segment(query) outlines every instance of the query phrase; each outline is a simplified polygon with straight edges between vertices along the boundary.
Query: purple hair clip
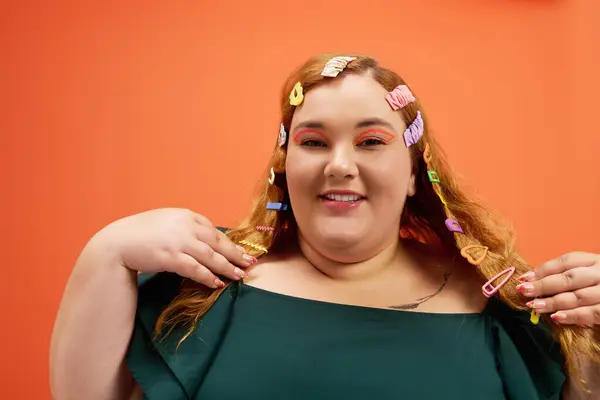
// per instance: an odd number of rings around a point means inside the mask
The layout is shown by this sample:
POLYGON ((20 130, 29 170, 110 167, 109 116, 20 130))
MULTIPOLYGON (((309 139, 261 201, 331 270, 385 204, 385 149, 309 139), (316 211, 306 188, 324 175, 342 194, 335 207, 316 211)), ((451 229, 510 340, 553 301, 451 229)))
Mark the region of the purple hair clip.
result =
POLYGON ((404 133, 404 140, 407 147, 416 144, 420 140, 423 135, 424 129, 424 123, 420 111, 417 111, 417 115, 413 122, 408 126, 404 133))

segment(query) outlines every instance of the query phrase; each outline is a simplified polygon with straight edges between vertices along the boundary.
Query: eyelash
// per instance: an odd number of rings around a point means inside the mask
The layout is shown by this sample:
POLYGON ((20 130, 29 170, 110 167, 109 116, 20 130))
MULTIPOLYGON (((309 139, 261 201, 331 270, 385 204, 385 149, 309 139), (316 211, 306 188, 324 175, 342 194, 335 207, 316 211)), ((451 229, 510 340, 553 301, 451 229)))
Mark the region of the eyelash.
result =
MULTIPOLYGON (((382 145, 386 145, 388 142, 379 138, 371 137, 373 138, 364 138, 359 142, 355 143, 356 146, 365 147, 369 147, 382 145)), ((328 145, 323 142, 316 139, 307 139, 300 142, 300 146, 313 147, 325 147, 328 145)))

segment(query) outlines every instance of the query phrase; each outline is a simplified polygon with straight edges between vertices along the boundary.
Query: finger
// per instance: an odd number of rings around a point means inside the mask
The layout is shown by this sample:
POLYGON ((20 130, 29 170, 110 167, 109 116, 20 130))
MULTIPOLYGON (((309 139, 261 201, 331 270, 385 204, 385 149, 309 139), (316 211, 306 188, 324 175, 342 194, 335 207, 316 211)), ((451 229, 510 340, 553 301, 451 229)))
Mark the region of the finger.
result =
POLYGON ((585 326, 590 326, 600 324, 600 305, 593 305, 595 306, 582 307, 571 310, 560 311, 551 315, 551 318, 556 322, 562 324, 573 324, 585 326))
POLYGON ((201 264, 193 257, 184 253, 179 253, 176 264, 173 271, 179 275, 193 280, 211 288, 223 287, 226 285, 207 268, 201 264))
POLYGON ((563 310, 571 310, 577 308, 600 304, 600 286, 595 286, 593 287, 588 287, 570 292, 560 293, 552 297, 535 299, 527 303, 527 306, 534 309, 539 313, 551 313, 563 310))
POLYGON ((597 255, 584 252, 571 252, 542 264, 534 270, 527 273, 518 278, 520 280, 529 282, 546 277, 551 275, 558 274, 570 269, 580 267, 588 267, 593 265, 599 261, 597 255))
POLYGON ((560 293, 572 291, 600 284, 600 268, 580 267, 568 269, 558 274, 551 275, 541 279, 531 282, 524 283, 517 285, 517 289, 527 297, 542 297, 551 296, 560 293))
POLYGON ((225 234, 214 228, 209 228, 205 226, 197 225, 196 233, 196 237, 198 240, 207 244, 215 251, 223 256, 232 263, 240 267, 248 267, 257 261, 255 258, 245 253, 243 248, 233 243, 225 234))
POLYGON ((217 275, 226 276, 231 279, 238 280, 247 276, 245 272, 228 261, 223 255, 219 253, 206 243, 198 241, 192 241, 184 246, 183 251, 194 258, 199 263, 210 270, 213 274, 217 275))
POLYGON ((214 226, 210 220, 206 217, 202 215, 196 213, 192 211, 194 221, 201 225, 206 226, 211 228, 214 227, 214 226))

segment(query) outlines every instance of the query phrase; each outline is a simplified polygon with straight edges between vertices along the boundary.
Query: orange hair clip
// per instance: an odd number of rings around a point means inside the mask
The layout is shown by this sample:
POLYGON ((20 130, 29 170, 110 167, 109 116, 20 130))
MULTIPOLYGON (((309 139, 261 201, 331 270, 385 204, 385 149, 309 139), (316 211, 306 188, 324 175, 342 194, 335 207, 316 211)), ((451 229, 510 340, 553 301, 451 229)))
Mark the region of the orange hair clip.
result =
POLYGON ((489 248, 487 246, 473 245, 467 245, 461 249, 460 253, 470 264, 475 265, 480 265, 484 261, 487 256, 489 248), (473 250, 481 250, 483 253, 479 257, 475 259, 473 255, 471 254, 473 250))
POLYGON ((423 153, 423 158, 425 162, 425 163, 429 164, 432 160, 432 157, 430 145, 427 143, 425 147, 425 149, 423 153))

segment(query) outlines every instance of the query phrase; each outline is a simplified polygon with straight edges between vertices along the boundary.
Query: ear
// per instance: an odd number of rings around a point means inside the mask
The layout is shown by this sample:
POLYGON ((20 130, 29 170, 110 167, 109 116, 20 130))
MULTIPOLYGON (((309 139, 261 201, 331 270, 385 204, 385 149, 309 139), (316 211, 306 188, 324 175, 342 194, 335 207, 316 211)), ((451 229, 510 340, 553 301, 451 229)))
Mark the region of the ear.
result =
POLYGON ((415 195, 416 193, 416 178, 414 174, 411 174, 408 184, 407 196, 411 197, 415 195))

